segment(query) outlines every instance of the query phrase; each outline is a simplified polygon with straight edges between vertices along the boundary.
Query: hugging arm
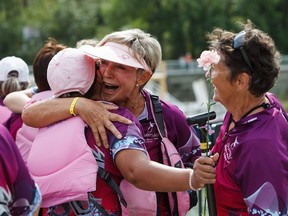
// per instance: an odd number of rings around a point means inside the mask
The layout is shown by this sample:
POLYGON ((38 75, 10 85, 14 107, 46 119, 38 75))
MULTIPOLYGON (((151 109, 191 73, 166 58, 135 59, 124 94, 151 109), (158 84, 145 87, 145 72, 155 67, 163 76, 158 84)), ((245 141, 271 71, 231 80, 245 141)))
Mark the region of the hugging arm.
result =
MULTIPOLYGON (((112 122, 113 121, 117 121, 126 124, 130 124, 130 120, 123 117, 114 113, 109 112, 109 110, 113 110, 119 108, 116 106, 107 104, 80 97, 77 102, 74 109, 74 113, 80 116, 91 128, 97 145, 103 144, 105 147, 109 147, 106 129, 110 130, 117 138, 121 138, 121 135, 112 122)), ((70 110, 70 106, 74 98, 53 98, 32 103, 23 110, 22 115, 23 122, 28 125, 34 127, 43 127, 49 125, 58 121, 66 119, 71 117, 70 110)))
POLYGON ((30 101, 33 94, 31 89, 27 89, 25 90, 13 92, 8 94, 3 101, 3 102, 12 112, 17 113, 22 113, 22 111, 27 102, 30 101))
POLYGON ((140 189, 153 191, 164 192, 186 191, 191 189, 189 183, 190 175, 192 171, 192 188, 197 189, 203 188, 206 184, 210 184, 215 183, 216 177, 215 170, 212 165, 214 164, 214 159, 216 158, 201 157, 195 161, 194 167, 194 171, 190 169, 183 169, 171 167, 152 161, 144 154, 146 153, 136 150, 122 150, 116 154, 115 161, 117 166, 124 177, 128 181, 140 189))

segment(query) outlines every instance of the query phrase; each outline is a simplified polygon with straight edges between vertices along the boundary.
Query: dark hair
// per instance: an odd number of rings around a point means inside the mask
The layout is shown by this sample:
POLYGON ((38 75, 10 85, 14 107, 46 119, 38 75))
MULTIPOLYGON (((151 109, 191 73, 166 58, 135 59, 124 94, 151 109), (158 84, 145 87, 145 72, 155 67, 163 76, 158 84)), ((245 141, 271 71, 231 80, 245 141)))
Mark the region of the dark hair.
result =
POLYGON ((97 83, 96 85, 97 76, 95 76, 94 81, 87 92, 83 95, 79 92, 71 92, 65 93, 59 96, 59 98, 64 98, 79 97, 83 97, 91 99, 96 99, 95 95, 96 89, 96 87, 97 83))
POLYGON ((245 32, 245 34, 242 46, 251 64, 253 70, 252 72, 247 63, 244 59, 240 49, 233 48, 233 40, 237 34, 217 28, 211 33, 207 35, 210 41, 210 49, 216 50, 221 54, 223 63, 230 69, 230 82, 236 79, 239 74, 245 72, 251 76, 249 90, 251 94, 257 97, 261 96, 271 89, 274 86, 279 74, 280 68, 280 54, 276 47, 272 38, 266 33, 256 28, 249 19, 246 24, 241 24, 245 32))
POLYGON ((38 88, 38 92, 49 90, 51 90, 47 80, 47 70, 49 63, 54 56, 60 51, 67 47, 66 46, 57 42, 54 38, 49 38, 48 40, 40 50, 39 50, 34 59, 33 66, 33 73, 35 82, 38 88))

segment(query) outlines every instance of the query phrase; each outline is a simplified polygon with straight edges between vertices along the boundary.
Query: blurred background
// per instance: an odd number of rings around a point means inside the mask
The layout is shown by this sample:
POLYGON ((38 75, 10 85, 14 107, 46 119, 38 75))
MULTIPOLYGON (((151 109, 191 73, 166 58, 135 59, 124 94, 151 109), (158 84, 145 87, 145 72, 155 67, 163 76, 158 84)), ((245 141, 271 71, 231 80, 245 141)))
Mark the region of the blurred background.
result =
MULTIPOLYGON (((219 27, 236 32, 240 30, 237 22, 249 19, 258 27, 272 36, 283 57, 281 72, 277 85, 272 90, 278 95, 288 111, 288 66, 288 60, 286 54, 288 54, 288 28, 288 0, 282 0, 161 0, 56 0, 0 0, 0 59, 11 54, 22 58, 31 66, 34 56, 47 39, 51 37, 69 46, 76 46, 77 41, 84 39, 100 39, 106 34, 116 30, 131 28, 140 28, 150 33, 160 41, 163 51, 163 62, 147 87, 165 99, 175 103, 181 108, 186 116, 207 110, 205 103, 208 93, 203 71, 197 68, 196 60, 200 54, 207 46, 205 35, 216 27, 219 27)), ((217 111, 221 114, 223 109, 216 106, 217 111)))
MULTIPOLYGON (((272 36, 283 57, 280 76, 276 85, 271 91, 277 95, 288 112, 288 30, 288 0, 160 0, 8 0, 0 0, 0 58, 13 55, 23 58, 28 65, 32 65, 34 57, 46 40, 51 37, 66 45, 74 47, 79 40, 86 39, 100 39, 105 35, 113 31, 131 28, 141 28, 156 37, 162 45, 163 53, 163 62, 146 87, 159 94, 162 98, 176 104, 188 116, 207 111, 206 103, 209 96, 209 88, 205 79, 203 70, 198 68, 196 60, 202 51, 207 49, 206 34, 215 28, 219 27, 236 32, 240 30, 237 22, 249 19, 259 28, 272 36)), ((217 112, 215 123, 217 129, 217 121, 221 121, 225 110, 221 105, 217 104, 211 108, 217 112)), ((201 205, 193 209, 186 215, 201 215, 201 205)))

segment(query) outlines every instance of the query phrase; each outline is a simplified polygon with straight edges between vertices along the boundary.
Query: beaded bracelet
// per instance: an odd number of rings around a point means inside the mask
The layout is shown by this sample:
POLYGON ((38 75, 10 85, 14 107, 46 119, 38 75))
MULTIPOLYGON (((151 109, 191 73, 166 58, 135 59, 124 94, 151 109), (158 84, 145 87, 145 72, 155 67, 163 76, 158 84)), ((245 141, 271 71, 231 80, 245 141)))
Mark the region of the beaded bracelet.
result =
POLYGON ((193 169, 192 169, 189 175, 189 179, 188 182, 189 180, 189 185, 190 189, 194 191, 198 191, 202 189, 201 188, 197 189, 195 189, 192 185, 192 179, 193 173, 193 169))
POLYGON ((74 111, 75 106, 77 101, 79 98, 80 97, 75 97, 72 102, 70 106, 70 114, 74 116, 76 116, 75 112, 74 111))

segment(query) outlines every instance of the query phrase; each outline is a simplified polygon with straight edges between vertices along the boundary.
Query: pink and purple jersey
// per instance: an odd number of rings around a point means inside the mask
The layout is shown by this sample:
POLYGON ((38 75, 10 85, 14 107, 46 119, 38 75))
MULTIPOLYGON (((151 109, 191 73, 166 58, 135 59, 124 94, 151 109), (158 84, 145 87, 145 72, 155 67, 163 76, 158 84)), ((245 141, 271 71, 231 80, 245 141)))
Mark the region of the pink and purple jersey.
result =
MULTIPOLYGON (((168 135, 168 139, 174 144, 180 155, 184 165, 189 166, 201 155, 200 143, 196 133, 194 129, 186 123, 186 117, 180 109, 176 106, 172 104, 160 100, 163 111, 162 113, 163 117, 166 127, 168 135)), ((150 94, 147 90, 143 90, 142 93, 145 98, 146 102, 146 106, 144 111, 138 118, 142 126, 144 131, 145 145, 149 153, 151 160, 162 163, 161 152, 161 138, 156 126, 156 124, 153 118, 150 103, 151 103, 150 94)))
POLYGON ((220 152, 220 157, 216 167, 217 180, 214 185, 217 210, 218 215, 287 215, 288 199, 288 118, 286 112, 275 96, 268 94, 265 96, 269 99, 271 106, 260 112, 246 117, 235 123, 235 127, 229 131, 228 130, 231 119, 231 114, 227 112, 214 148, 212 149, 213 153, 220 152))
MULTIPOLYGON (((114 160, 117 153, 122 150, 128 149, 132 149, 141 151, 148 154, 146 150, 145 144, 143 138, 143 133, 142 128, 139 122, 133 114, 128 111, 124 108, 119 108, 117 111, 111 111, 130 119, 133 123, 129 125, 122 124, 118 122, 114 122, 115 127, 117 128, 122 135, 122 139, 118 140, 111 132, 107 131, 110 145, 110 149, 106 149, 104 146, 98 147, 95 145, 94 138, 90 128, 87 132, 87 136, 89 145, 97 155, 98 165, 103 168, 111 174, 115 182, 119 185, 123 178, 120 172, 116 166, 114 160), (100 165, 103 164, 103 166, 100 165)), ((117 194, 112 190, 108 184, 98 177, 97 178, 97 189, 95 193, 93 193, 94 197, 99 200, 100 199, 103 206, 108 212, 113 213, 117 216, 120 212, 120 206, 117 194)))

